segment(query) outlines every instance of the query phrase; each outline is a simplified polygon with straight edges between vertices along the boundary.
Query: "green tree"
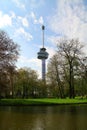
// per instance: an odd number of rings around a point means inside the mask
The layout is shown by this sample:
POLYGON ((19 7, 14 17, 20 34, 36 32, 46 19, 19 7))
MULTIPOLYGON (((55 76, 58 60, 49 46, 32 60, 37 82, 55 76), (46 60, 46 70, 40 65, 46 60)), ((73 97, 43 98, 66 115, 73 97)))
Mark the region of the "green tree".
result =
POLYGON ((15 83, 15 90, 16 96, 19 96, 24 98, 33 97, 35 96, 37 90, 36 89, 38 77, 37 72, 29 68, 21 68, 19 69, 18 69, 16 78, 15 83))
POLYGON ((81 97, 86 96, 87 96, 87 57, 85 57, 81 60, 80 64, 79 75, 77 82, 77 85, 78 95, 83 96, 81 97))
POLYGON ((44 81, 40 80, 38 80, 37 89, 37 93, 38 95, 36 96, 40 98, 44 98, 48 97, 47 86, 47 85, 44 81))

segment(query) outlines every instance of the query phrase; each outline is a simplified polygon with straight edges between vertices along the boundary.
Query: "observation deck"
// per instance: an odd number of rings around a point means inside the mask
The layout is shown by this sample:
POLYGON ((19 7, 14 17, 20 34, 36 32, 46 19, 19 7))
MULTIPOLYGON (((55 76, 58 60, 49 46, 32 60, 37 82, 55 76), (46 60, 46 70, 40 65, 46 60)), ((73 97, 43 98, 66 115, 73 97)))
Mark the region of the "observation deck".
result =
POLYGON ((41 59, 47 59, 48 57, 48 53, 46 52, 46 48, 40 48, 40 52, 36 53, 38 54, 38 57, 36 58, 41 59))

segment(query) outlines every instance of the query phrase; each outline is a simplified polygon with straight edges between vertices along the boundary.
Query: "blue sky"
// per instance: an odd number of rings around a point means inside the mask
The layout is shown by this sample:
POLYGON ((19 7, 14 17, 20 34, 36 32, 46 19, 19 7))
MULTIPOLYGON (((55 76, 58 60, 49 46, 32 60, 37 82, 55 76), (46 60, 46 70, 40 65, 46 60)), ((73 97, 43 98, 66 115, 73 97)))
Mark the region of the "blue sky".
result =
MULTIPOLYGON (((20 45, 20 55, 18 60, 17 65, 18 68, 23 67, 30 67, 38 72, 39 76, 41 73, 41 61, 37 59, 37 53, 42 45, 42 32, 41 27, 44 23, 45 27, 45 46, 47 49, 48 54, 49 52, 49 58, 55 53, 56 45, 56 41, 61 38, 63 37, 70 38, 77 38, 86 45, 87 43, 87 0, 0 0, 0 29, 6 31, 13 40, 20 45)), ((86 51, 87 49, 86 47, 84 51, 86 51)), ((47 61, 48 62, 49 59, 47 61)))

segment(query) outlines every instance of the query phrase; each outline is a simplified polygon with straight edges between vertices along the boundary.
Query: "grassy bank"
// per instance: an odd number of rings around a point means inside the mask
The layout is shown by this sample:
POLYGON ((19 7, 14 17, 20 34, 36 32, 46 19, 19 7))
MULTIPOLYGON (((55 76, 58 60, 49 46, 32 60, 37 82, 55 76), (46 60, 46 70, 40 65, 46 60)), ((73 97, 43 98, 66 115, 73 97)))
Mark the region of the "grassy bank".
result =
POLYGON ((9 105, 14 106, 22 106, 37 105, 56 105, 71 104, 87 104, 87 99, 78 99, 80 98, 74 99, 50 99, 46 98, 48 99, 1 99, 0 102, 0 106, 5 105, 11 106, 9 105))

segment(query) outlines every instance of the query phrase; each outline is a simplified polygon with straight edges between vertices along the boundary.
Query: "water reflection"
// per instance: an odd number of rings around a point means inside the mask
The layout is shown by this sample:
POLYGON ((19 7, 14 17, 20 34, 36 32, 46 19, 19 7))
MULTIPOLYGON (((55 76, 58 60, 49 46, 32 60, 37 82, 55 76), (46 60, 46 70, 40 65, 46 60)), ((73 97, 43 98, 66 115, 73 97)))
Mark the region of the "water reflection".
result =
POLYGON ((87 105, 71 106, 65 105, 61 105, 63 106, 38 106, 20 107, 0 107, 0 130, 86 130, 87 128, 87 105))

